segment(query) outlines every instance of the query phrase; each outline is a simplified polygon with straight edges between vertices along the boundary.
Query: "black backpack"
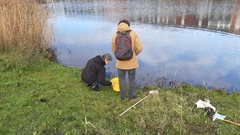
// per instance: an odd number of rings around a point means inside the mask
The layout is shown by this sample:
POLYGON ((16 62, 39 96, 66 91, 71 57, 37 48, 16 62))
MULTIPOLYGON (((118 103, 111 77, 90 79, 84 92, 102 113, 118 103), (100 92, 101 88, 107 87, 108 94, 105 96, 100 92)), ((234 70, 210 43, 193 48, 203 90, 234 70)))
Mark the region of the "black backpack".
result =
POLYGON ((117 32, 117 36, 115 42, 115 49, 114 53, 116 58, 117 59, 121 61, 130 60, 132 58, 133 54, 132 46, 132 42, 130 34, 131 30, 130 31, 124 32, 117 32))

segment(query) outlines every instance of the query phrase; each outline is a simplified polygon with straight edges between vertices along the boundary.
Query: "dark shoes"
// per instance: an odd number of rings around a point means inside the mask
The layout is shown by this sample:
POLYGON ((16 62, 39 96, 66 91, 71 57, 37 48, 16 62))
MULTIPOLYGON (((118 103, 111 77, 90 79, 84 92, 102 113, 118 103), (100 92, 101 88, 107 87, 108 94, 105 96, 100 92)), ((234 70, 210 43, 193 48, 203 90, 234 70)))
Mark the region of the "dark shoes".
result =
MULTIPOLYGON (((136 97, 138 96, 135 96, 127 98, 130 100, 138 98, 136 97)), ((121 97, 120 96, 121 100, 122 101, 126 98, 121 97)))
POLYGON ((92 86, 92 90, 95 91, 100 91, 99 88, 99 86, 92 86))
POLYGON ((94 83, 93 83, 91 87, 93 91, 100 91, 99 86, 100 85, 96 82, 94 83))
POLYGON ((129 99, 129 100, 137 98, 138 97, 134 96, 130 98, 129 99))
POLYGON ((92 84, 86 84, 88 85, 86 86, 91 88, 91 90, 96 91, 100 91, 99 87, 99 83, 97 82, 96 82, 92 84))

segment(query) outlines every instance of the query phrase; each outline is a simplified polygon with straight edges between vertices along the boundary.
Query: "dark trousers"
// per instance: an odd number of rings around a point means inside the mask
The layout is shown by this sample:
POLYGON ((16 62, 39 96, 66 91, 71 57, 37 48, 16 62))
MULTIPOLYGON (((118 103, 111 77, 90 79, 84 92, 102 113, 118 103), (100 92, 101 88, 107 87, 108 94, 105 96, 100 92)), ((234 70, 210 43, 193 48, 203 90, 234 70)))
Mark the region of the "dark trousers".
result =
MULTIPOLYGON (((95 81, 95 82, 91 84, 87 84, 87 86, 92 88, 92 90, 97 91, 99 91, 99 85, 100 85, 98 81, 95 81)), ((105 79, 109 79, 113 77, 111 76, 113 76, 111 72, 106 72, 105 75, 105 79)), ((85 82, 83 79, 82 80, 85 82)))
POLYGON ((135 97, 136 95, 135 83, 136 69, 132 69, 128 70, 118 69, 119 84, 120 86, 120 95, 121 99, 125 99, 126 87, 126 82, 125 80, 126 72, 128 73, 129 89, 128 94, 128 98, 130 99, 135 97))

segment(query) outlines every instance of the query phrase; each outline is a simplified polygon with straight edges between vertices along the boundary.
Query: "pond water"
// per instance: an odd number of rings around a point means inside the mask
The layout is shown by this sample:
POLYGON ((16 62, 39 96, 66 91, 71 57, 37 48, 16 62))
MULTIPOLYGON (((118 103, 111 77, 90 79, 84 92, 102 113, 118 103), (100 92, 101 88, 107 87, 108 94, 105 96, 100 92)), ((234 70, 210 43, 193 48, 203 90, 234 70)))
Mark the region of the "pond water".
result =
MULTIPOLYGON (((240 0, 170 0, 120 0, 116 1, 112 0, 48 0, 47 5, 53 13, 51 20, 54 28, 54 39, 53 46, 56 50, 58 62, 69 67, 84 67, 88 59, 100 54, 111 52, 111 38, 116 31, 119 20, 124 19, 130 20, 131 25, 131 29, 137 32, 143 44, 143 51, 138 57, 140 66, 137 71, 137 83, 142 86, 149 85, 158 85, 160 80, 164 79, 167 84, 172 80, 217 89, 224 89, 230 92, 240 91, 240 0)), ((116 74, 115 60, 111 64, 107 65, 107 70, 116 74)))

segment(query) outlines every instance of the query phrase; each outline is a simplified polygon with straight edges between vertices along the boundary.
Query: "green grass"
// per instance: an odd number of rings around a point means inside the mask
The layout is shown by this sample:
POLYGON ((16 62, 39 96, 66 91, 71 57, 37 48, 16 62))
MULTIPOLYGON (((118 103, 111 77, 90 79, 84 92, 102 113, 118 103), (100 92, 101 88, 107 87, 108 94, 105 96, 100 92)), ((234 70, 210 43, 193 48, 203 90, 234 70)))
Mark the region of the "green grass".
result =
POLYGON ((210 99, 212 104, 218 109, 220 114, 227 115, 227 119, 240 123, 240 94, 235 94, 229 95, 223 92, 215 92, 189 86, 184 86, 174 89, 170 89, 150 88, 142 90, 138 90, 138 98, 133 100, 120 101, 118 94, 114 92, 108 87, 101 87, 102 92, 92 92, 80 79, 81 70, 76 68, 67 68, 44 59, 38 59, 32 63, 20 66, 12 65, 10 59, 5 55, 0 54, 0 135, 15 134, 51 134, 55 135, 68 134, 100 134, 107 135, 148 134, 223 134, 221 135, 230 134, 240 134, 240 127, 223 122, 219 120, 213 121, 206 115, 204 110, 200 109, 196 109, 195 102, 199 99, 210 99), (139 100, 147 95, 148 90, 158 89, 160 91, 159 95, 151 96, 129 111, 121 117, 117 116, 139 100))

